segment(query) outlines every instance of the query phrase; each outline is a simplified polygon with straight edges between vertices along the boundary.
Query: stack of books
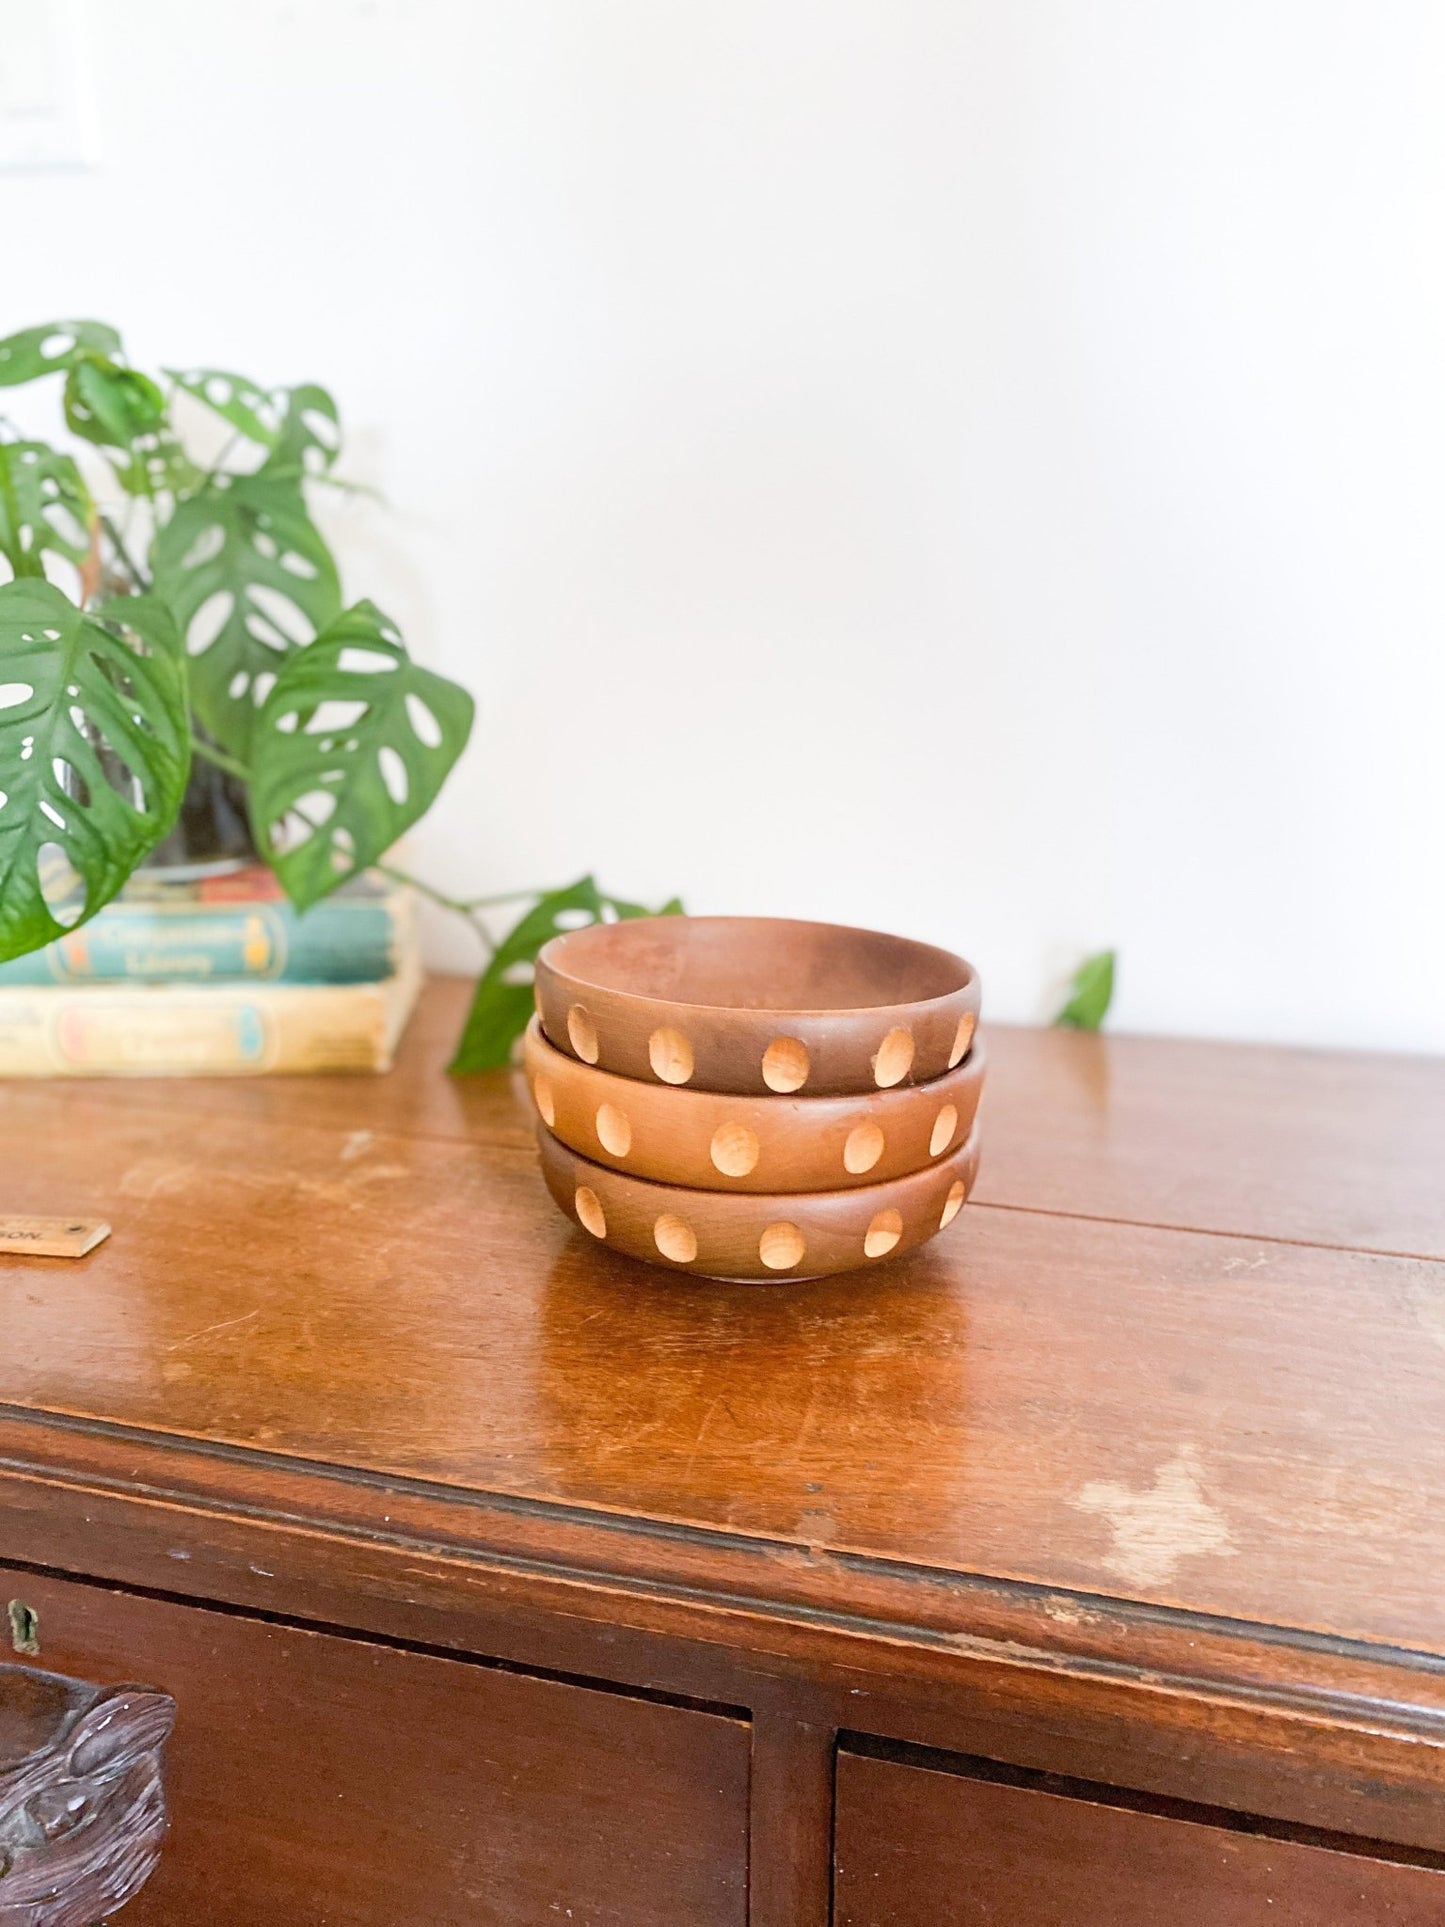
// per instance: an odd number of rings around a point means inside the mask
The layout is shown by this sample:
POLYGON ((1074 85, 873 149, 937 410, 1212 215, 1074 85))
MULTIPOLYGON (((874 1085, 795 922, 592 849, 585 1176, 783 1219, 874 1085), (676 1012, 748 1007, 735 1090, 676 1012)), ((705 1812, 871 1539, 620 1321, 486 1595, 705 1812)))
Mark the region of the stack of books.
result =
POLYGON ((357 878, 303 915, 291 908, 270 870, 260 867, 184 882, 139 872, 98 915, 43 950, 0 965, 0 1076, 199 1075, 386 1070, 417 997, 422 977, 412 893, 372 874, 357 878))

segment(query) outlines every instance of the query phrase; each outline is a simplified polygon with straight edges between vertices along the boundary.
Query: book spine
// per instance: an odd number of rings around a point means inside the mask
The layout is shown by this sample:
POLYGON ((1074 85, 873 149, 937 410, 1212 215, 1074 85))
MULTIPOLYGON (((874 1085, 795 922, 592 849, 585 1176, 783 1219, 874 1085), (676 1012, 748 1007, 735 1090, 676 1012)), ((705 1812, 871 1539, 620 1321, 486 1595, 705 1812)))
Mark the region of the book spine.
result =
POLYGON ((413 964, 386 982, 335 986, 315 985, 0 989, 0 1077, 197 1075, 369 1071, 385 1069, 419 986, 420 972, 413 964))
POLYGON ((284 903, 260 902, 208 907, 137 902, 112 904, 88 923, 41 950, 0 965, 0 986, 66 984, 273 981, 339 984, 376 981, 398 970, 412 933, 413 907, 408 896, 400 892, 375 900, 341 900, 322 904, 301 916, 284 903))

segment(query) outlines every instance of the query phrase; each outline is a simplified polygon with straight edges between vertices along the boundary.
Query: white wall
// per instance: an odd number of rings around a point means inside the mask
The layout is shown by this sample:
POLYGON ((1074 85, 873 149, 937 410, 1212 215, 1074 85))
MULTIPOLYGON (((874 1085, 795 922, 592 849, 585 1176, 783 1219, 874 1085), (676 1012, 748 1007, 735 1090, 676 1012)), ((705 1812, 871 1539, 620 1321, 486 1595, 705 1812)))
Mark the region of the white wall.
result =
MULTIPOLYGON (((1123 951, 1118 1026, 1445 1049, 1445 119, 1439 111, 1445 12, 1434 0, 357 0, 353 0, 94 0, 87 15, 100 147, 92 170, 0 173, 0 330, 72 312, 114 319, 139 362, 206 362, 333 385, 351 422, 354 469, 384 486, 395 511, 351 510, 337 531, 350 586, 390 605, 428 660, 471 682, 482 700, 474 746, 414 852, 438 881, 477 892, 597 870, 621 893, 888 925, 962 947, 979 962, 995 1015, 1045 1015, 1067 964, 1108 941, 1123 951)), ((466 934, 436 931, 438 954, 469 960, 466 934)))

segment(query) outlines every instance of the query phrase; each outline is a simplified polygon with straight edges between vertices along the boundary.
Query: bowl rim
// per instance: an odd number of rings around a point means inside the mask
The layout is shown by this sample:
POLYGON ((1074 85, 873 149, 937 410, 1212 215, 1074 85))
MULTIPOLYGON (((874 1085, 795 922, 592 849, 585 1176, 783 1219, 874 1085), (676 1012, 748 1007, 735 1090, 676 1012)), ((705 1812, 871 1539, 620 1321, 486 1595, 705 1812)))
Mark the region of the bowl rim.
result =
POLYGON ((557 933, 538 952, 537 966, 574 985, 659 1010, 710 1012, 742 1018, 849 1020, 880 1012, 924 1011, 948 1004, 978 987, 976 968, 960 955, 927 942, 861 926, 838 924, 823 920, 743 915, 674 916, 624 919, 614 923, 594 923, 557 933), (564 962, 559 964, 557 954, 576 941, 588 939, 597 931, 616 932, 684 922, 691 925, 763 924, 800 930, 829 931, 841 936, 861 936, 940 960, 960 973, 961 981, 951 989, 926 997, 871 1004, 796 1006, 718 1004, 655 996, 585 975, 564 962))

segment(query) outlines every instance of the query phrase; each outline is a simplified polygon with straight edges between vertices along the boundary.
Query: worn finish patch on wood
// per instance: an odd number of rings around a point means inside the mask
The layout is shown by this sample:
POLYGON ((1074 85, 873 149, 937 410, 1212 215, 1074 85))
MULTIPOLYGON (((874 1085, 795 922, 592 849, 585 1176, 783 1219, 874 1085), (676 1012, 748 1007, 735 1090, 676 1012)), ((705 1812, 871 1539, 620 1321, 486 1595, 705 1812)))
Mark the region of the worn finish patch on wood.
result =
MULTIPOLYGON (((914 1253, 874 1241, 863 1270, 770 1293, 686 1275, 684 1225, 661 1226, 672 1274, 630 1261, 551 1209, 509 1077, 445 1078, 466 987, 432 987, 393 1078, 0 1087, 0 1160, 11 1210, 113 1219, 118 1235, 82 1266, 0 1259, 0 1599, 13 1593, 12 1649, 86 1678, 155 1677, 182 1706, 170 1767, 175 1834, 126 1923, 333 1918, 352 1927, 473 1927, 481 1919, 827 1927, 836 1795, 838 1920, 954 1924, 968 1894, 990 1897, 994 1919, 1079 1927, 1209 1918, 1209 1927, 1445 1920, 1445 1377, 1445 1063, 1004 1030, 993 1039, 984 1183, 950 1236, 914 1253)), ((696 1035, 647 1036, 656 1087, 697 1083, 696 1035)), ((731 1183, 752 1147, 714 1129, 704 1150, 731 1183)), ((781 1048, 767 1090, 814 1088, 781 1048)))

